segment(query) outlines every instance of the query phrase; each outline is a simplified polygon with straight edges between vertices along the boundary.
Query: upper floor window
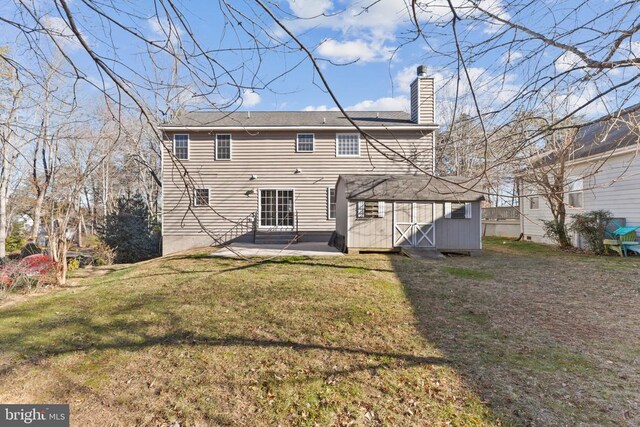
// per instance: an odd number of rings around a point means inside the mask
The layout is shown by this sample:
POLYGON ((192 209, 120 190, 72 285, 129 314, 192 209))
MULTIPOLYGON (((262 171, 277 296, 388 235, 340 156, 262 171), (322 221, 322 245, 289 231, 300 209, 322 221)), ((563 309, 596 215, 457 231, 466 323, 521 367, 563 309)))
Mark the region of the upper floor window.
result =
POLYGON ((232 156, 232 142, 231 135, 227 134, 220 134, 216 136, 216 153, 215 160, 231 160, 232 156))
POLYGON ((177 159, 184 160, 188 160, 189 156, 189 135, 185 134, 176 134, 173 138, 173 151, 174 155, 177 159))
POLYGON ((198 207, 201 206, 209 206, 210 202, 209 197, 209 189, 195 189, 194 192, 194 206, 198 207))
POLYGON ((314 134, 297 134, 296 149, 297 152, 314 152, 314 144, 315 138, 314 134))
POLYGON ((327 219, 335 219, 336 211, 336 207, 335 188, 327 188, 327 219))
POLYGON ((360 156, 360 134, 336 134, 336 156, 360 156))

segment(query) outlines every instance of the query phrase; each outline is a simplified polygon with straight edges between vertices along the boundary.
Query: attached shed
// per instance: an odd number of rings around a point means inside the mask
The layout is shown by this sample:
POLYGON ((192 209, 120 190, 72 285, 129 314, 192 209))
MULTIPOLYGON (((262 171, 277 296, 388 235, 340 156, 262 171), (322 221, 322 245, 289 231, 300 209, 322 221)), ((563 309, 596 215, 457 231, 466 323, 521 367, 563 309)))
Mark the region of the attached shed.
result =
POLYGON ((473 253, 482 250, 481 203, 484 197, 476 181, 459 177, 433 177, 421 175, 340 175, 336 185, 336 232, 333 239, 334 245, 345 252, 396 250, 403 247, 430 248, 445 252, 456 252, 473 253))

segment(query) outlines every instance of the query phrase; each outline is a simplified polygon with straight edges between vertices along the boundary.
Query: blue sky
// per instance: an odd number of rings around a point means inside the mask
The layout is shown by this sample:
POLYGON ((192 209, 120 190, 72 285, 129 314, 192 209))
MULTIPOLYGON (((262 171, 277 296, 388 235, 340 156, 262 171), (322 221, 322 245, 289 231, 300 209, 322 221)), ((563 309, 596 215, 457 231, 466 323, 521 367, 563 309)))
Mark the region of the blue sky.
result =
MULTIPOLYGON (((373 110, 406 109, 408 105, 408 85, 413 78, 417 64, 426 64, 436 80, 441 115, 445 117, 455 93, 456 61, 447 2, 443 0, 424 1, 419 17, 424 27, 423 37, 398 49, 413 34, 406 0, 290 0, 270 3, 272 11, 314 52, 329 83, 344 107, 373 110)), ((279 46, 258 53, 252 40, 241 28, 249 28, 261 43, 275 45, 274 37, 294 45, 267 15, 252 1, 230 2, 238 10, 225 12, 236 15, 243 25, 239 26, 232 15, 223 16, 217 2, 209 0, 177 2, 188 28, 178 23, 177 34, 166 34, 167 15, 177 22, 175 13, 162 9, 163 3, 115 1, 125 11, 115 14, 116 19, 137 33, 158 43, 181 43, 190 52, 196 47, 189 35, 190 30, 203 50, 224 49, 210 55, 219 65, 213 67, 200 56, 190 59, 192 72, 181 64, 179 81, 184 90, 177 96, 191 109, 212 107, 232 98, 238 89, 229 85, 239 84, 243 110, 292 110, 336 108, 302 52, 279 46)), ((527 107, 525 98, 519 93, 533 78, 545 73, 560 73, 574 67, 579 69, 569 73, 565 98, 577 105, 616 82, 629 77, 628 70, 615 70, 588 81, 579 66, 579 59, 556 48, 541 49, 539 45, 470 10, 465 0, 455 0, 463 20, 458 26, 460 41, 465 46, 486 40, 486 51, 477 50, 468 59, 468 71, 477 92, 480 108, 487 111, 507 105, 514 109, 527 107), (516 42, 508 48, 502 44, 515 38, 516 42), (510 100, 520 97, 519 104, 511 105, 510 100)), ((108 64, 132 82, 137 93, 150 103, 160 84, 169 80, 171 62, 166 54, 152 50, 136 37, 99 17, 78 0, 69 2, 82 33, 91 47, 105 57, 108 64), (149 75, 155 84, 148 85, 149 75)), ((591 2, 584 8, 574 9, 578 1, 534 1, 534 7, 519 7, 517 2, 486 0, 480 5, 498 16, 510 19, 570 42, 580 42, 583 49, 597 55, 607 44, 607 38, 594 36, 614 26, 630 26, 638 12, 631 7, 595 21, 593 28, 574 31, 576 24, 590 20, 614 2, 591 2)), ((99 73, 70 32, 58 10, 49 2, 33 0, 30 7, 38 13, 41 25, 56 34, 59 44, 92 82, 100 82, 99 73)), ((615 98, 606 97, 582 110, 587 115, 605 114, 608 109, 637 102, 635 90, 628 90, 615 98)), ((23 37, 19 37, 16 30, 2 23, 0 43, 8 45, 21 61, 29 61, 31 55, 23 37)), ((18 13, 14 1, 0 0, 0 14, 17 19, 29 19, 18 13)), ((461 109, 474 110, 464 77, 458 92, 462 94, 461 109)), ((636 55, 640 50, 640 44, 632 37, 617 55, 636 55)), ((537 95, 531 98, 531 108, 540 100, 537 95)), ((50 51, 51 45, 39 47, 50 51)))

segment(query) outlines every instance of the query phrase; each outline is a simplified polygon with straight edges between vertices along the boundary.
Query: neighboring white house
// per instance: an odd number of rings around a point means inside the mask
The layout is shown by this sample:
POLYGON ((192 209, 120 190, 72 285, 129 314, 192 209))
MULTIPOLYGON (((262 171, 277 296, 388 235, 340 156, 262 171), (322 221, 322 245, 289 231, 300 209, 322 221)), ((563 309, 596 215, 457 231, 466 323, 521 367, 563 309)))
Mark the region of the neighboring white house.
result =
MULTIPOLYGON (((640 160, 638 156, 640 147, 640 128, 637 120, 640 116, 636 113, 626 113, 614 120, 600 122, 581 128, 577 136, 571 159, 567 164, 565 201, 567 205, 567 219, 569 223, 572 214, 598 210, 610 210, 614 217, 626 221, 626 225, 640 225, 640 160)), ((543 221, 552 219, 551 211, 544 196, 534 194, 541 192, 533 188, 523 188, 520 202, 521 212, 521 229, 525 240, 547 243, 552 243, 551 239, 545 236, 543 221)), ((579 246, 583 245, 579 236, 572 235, 573 243, 579 246)))

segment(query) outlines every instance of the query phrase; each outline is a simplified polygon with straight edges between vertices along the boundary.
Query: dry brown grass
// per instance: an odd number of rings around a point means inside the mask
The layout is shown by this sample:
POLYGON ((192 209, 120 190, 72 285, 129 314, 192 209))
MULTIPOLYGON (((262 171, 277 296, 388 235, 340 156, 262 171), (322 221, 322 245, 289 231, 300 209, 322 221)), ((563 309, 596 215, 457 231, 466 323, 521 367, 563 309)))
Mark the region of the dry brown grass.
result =
POLYGON ((73 425, 167 425, 177 420, 183 425, 385 425, 608 424, 633 424, 639 417, 637 357, 640 330, 637 261, 569 255, 533 245, 504 245, 494 241, 482 258, 451 258, 444 261, 415 261, 397 256, 372 255, 325 259, 286 258, 263 264, 189 256, 153 261, 94 278, 79 279, 83 287, 62 290, 0 310, 0 402, 70 402, 73 425))

